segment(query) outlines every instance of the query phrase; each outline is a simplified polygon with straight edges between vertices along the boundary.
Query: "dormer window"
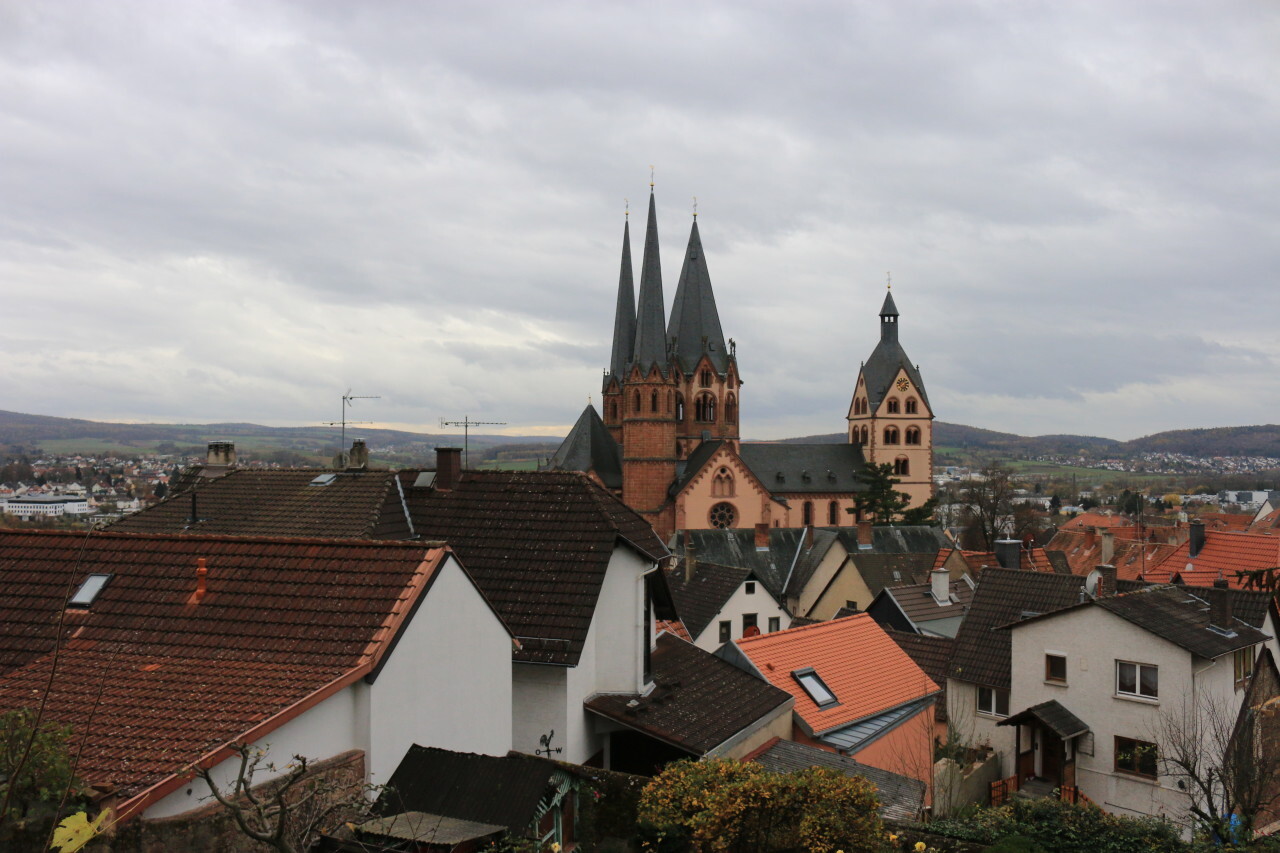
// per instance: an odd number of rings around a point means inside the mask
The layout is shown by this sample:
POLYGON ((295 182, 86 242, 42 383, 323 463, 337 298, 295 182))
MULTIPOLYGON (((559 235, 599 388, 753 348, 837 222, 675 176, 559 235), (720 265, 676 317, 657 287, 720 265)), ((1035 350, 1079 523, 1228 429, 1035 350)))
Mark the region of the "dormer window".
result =
POLYGON ((792 676, 806 692, 812 701, 821 709, 833 706, 838 704, 838 700, 812 667, 792 671, 792 676))
POLYGON ((68 606, 75 607, 88 608, 104 588, 112 576, 111 574, 91 574, 80 586, 68 601, 68 606))

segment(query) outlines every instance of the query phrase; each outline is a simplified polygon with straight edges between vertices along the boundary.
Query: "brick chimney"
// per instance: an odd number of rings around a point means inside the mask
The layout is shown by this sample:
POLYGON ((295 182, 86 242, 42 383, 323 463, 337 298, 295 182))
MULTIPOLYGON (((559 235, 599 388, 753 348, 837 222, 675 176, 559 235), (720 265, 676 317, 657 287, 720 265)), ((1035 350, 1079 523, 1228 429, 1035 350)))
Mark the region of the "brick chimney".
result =
POLYGON ((1090 527, 1085 530, 1084 547, 1087 549, 1093 547, 1096 541, 1096 530, 1094 527, 1090 527))
POLYGON ((231 467, 236 465, 236 452, 234 443, 227 441, 210 441, 208 445, 206 463, 208 467, 231 467))
POLYGON ((1209 595, 1210 611, 1209 617, 1210 625, 1225 631, 1233 631, 1233 612, 1232 597, 1229 591, 1229 582, 1223 577, 1219 577, 1213 582, 1214 591, 1209 595))
POLYGON ((207 592, 207 577, 208 571, 205 558, 198 558, 196 572, 196 587, 187 602, 188 606, 199 604, 203 599, 207 592))
POLYGON ((857 524, 858 532, 857 537, 859 545, 861 549, 871 549, 874 543, 873 524, 871 520, 860 520, 857 524))
POLYGON ((347 463, 347 469, 367 469, 369 462, 369 455, 366 443, 363 439, 354 439, 351 448, 347 463))
POLYGON ((769 523, 756 523, 754 529, 754 546, 757 551, 768 551, 770 548, 769 523))
POLYGON ((1117 568, 1113 565, 1104 564, 1096 566, 1096 569, 1099 574, 1095 590, 1095 598, 1109 597, 1115 595, 1117 590, 1117 568))
POLYGON ((1197 521, 1190 524, 1189 557, 1193 559, 1197 557, 1205 545, 1206 534, 1205 533, 1205 526, 1203 522, 1197 521))
POLYGON ((437 457, 436 474, 433 487, 439 490, 452 490, 460 480, 462 449, 457 447, 436 447, 436 453, 437 457))
POLYGON ((696 546, 690 531, 685 531, 684 538, 684 555, 685 583, 687 584, 691 582, 696 570, 696 546))
POLYGON ((995 542, 995 553, 998 564, 1002 567, 1008 569, 1020 569, 1021 541, 1014 539, 1002 539, 995 542))
POLYGON ((1101 531, 1101 549, 1099 557, 1102 563, 1110 564, 1113 559, 1115 550, 1114 535, 1110 527, 1101 531))

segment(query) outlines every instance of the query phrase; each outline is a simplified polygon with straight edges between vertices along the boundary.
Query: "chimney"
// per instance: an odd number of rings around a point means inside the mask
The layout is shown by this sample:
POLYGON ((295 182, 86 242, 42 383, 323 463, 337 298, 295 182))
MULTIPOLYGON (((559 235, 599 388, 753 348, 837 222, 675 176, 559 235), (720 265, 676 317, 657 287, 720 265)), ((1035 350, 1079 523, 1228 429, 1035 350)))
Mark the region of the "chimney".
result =
POLYGON ((188 604, 199 604, 207 593, 207 574, 208 572, 205 558, 197 558, 196 578, 197 582, 195 591, 189 599, 188 604))
POLYGON ((1114 556, 1114 535, 1111 529, 1108 528, 1101 531, 1101 548, 1100 559, 1102 563, 1110 564, 1114 556))
POLYGON ((1205 526, 1203 522, 1198 521, 1190 523, 1189 557, 1193 559, 1196 558, 1203 548, 1205 543, 1205 526))
POLYGON ((859 545, 863 549, 869 549, 873 547, 873 525, 871 520, 861 520, 857 522, 858 534, 857 536, 859 545))
POLYGON ((347 469, 368 469, 369 455, 366 443, 363 439, 354 439, 351 448, 347 463, 347 469))
POLYGON ((1096 528, 1090 527, 1086 530, 1084 544, 1086 549, 1092 548, 1096 541, 1096 528))
POLYGON ((691 582, 696 569, 696 546, 690 531, 686 531, 684 535, 684 553, 685 575, 685 583, 687 584, 691 582))
POLYGON ((1099 575, 1095 589, 1095 598, 1109 597, 1115 595, 1117 590, 1117 568, 1113 565, 1103 564, 1096 567, 1099 575))
POLYGON ((1209 595, 1210 612, 1209 617, 1210 625, 1224 631, 1233 632, 1233 614, 1232 597, 1227 579, 1220 576, 1213 584, 1214 592, 1209 595))
POLYGON ((949 586, 950 576, 949 572, 945 567, 940 567, 931 571, 931 590, 934 600, 941 606, 945 606, 951 604, 949 586))
POLYGON ((437 458, 436 475, 433 485, 437 490, 450 490, 454 488, 460 479, 461 471, 461 459, 462 449, 455 447, 436 447, 437 458))
POLYGON ((995 542, 995 553, 999 566, 1008 569, 1019 569, 1021 564, 1020 558, 1021 550, 1021 541, 1014 539, 1002 539, 995 542))
POLYGON ((208 445, 206 463, 207 467, 233 467, 236 463, 236 454, 234 442, 226 441, 210 441, 208 445))
POLYGON ((768 551, 770 547, 769 534, 769 525, 766 523, 756 523, 755 528, 754 546, 757 551, 768 551))

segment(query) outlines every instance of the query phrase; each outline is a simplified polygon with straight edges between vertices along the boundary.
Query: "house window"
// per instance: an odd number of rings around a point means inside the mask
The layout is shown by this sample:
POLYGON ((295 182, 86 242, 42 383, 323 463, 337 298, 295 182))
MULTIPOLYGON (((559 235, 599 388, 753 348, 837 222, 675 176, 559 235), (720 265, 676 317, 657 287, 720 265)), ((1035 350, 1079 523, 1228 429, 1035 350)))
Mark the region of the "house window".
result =
POLYGON ((1067 660, 1065 656, 1054 654, 1045 654, 1045 680, 1052 683, 1065 684, 1067 681, 1067 660))
POLYGON ((918 410, 917 399, 911 398, 905 402, 905 412, 908 414, 916 414, 918 410))
POLYGON ((1131 696, 1149 699, 1158 699, 1158 667, 1154 665, 1122 661, 1116 661, 1116 689, 1118 694, 1125 696, 1131 696))
POLYGON ((809 667, 793 671, 792 675, 816 705, 820 708, 825 708, 837 704, 837 699, 834 694, 826 685, 813 668, 809 667))
POLYGON ((754 594, 756 590, 756 582, 746 582, 745 586, 745 590, 746 594, 754 594))
POLYGON ((743 614, 742 620, 743 624, 743 633, 745 637, 750 629, 758 629, 758 615, 755 613, 743 614))
POLYGON ((884 443, 887 445, 897 445, 899 442, 899 431, 897 427, 891 426, 884 429, 884 443))
POLYGON ((719 636, 719 642, 722 644, 729 642, 731 639, 732 625, 731 620, 726 620, 718 622, 719 636))
POLYGON ((978 713, 1002 717, 1007 717, 1009 713, 1009 691, 983 687, 977 687, 977 709, 978 713))
POLYGON ((900 410, 900 405, 897 398, 890 398, 887 403, 887 414, 898 414, 900 410))
POLYGON ((732 528, 736 520, 736 510, 732 504, 725 502, 714 504, 709 513, 709 521, 712 527, 719 529, 727 529, 732 528))
POLYGON ((1254 661, 1253 646, 1235 651, 1233 655, 1234 677, 1237 688, 1246 686, 1253 673, 1254 661))
POLYGON ((1157 748, 1154 743, 1116 736, 1114 740, 1114 769, 1118 772, 1129 773, 1155 779, 1157 775, 1158 757, 1157 748))
POLYGON ((851 611, 857 611, 858 609, 857 601, 853 600, 846 600, 845 608, 851 611))
POLYGON ((768 620, 768 632, 772 633, 780 630, 780 617, 770 617, 768 620))
POLYGON ((106 585, 112 576, 111 574, 99 574, 95 573, 88 576, 68 601, 68 605, 72 607, 89 607, 106 585))
POLYGON ((919 428, 913 426, 906 428, 904 436, 904 443, 908 445, 921 445, 921 433, 919 428))

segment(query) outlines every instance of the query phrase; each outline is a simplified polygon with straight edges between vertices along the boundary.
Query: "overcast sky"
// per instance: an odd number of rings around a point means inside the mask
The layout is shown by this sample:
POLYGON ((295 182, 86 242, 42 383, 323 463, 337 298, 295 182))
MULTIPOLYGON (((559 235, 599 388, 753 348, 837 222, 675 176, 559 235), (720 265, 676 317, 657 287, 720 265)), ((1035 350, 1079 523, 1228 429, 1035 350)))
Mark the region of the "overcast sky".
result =
POLYGON ((921 370, 938 419, 1023 434, 1080 433, 1124 439, 1172 428, 1274 423, 1280 413, 1280 6, 1276 2, 741 3, 45 2, 0 1, 0 410, 107 420, 307 425, 338 418, 342 392, 381 397, 356 403, 352 417, 401 428, 439 432, 439 418, 507 421, 513 434, 563 433, 598 390, 609 352, 625 202, 631 200, 637 280, 650 164, 654 165, 668 309, 687 240, 693 196, 725 334, 738 342, 744 437, 769 438, 842 431, 857 370, 878 340, 878 312, 890 271, 904 346, 921 370))

